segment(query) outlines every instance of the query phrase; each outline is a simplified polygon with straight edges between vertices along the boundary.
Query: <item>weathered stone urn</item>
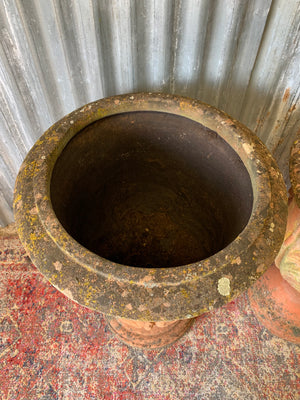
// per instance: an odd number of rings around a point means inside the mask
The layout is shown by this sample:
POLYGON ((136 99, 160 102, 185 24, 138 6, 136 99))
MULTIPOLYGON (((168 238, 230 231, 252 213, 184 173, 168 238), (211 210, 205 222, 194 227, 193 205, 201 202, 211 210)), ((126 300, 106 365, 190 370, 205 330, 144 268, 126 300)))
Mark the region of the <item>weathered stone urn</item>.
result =
POLYGON ((14 211, 20 237, 33 262, 52 284, 70 298, 84 306, 104 313, 111 327, 126 342, 138 346, 158 347, 170 343, 183 334, 196 317, 228 302, 254 283, 273 261, 284 239, 287 211, 286 188, 275 161, 260 140, 244 126, 217 109, 195 100, 164 94, 138 93, 102 99, 74 111, 52 126, 36 143, 27 156, 20 170, 15 188, 14 211))

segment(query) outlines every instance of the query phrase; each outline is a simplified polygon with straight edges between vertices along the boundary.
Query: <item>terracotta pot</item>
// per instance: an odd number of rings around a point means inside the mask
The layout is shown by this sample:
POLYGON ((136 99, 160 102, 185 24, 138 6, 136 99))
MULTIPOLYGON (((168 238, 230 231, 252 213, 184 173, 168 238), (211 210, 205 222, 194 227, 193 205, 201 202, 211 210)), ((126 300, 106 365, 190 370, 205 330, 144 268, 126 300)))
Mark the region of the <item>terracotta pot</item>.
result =
MULTIPOLYGON (((15 190, 14 211, 20 237, 33 262, 55 287, 82 305, 106 314, 115 330, 122 325, 127 335, 128 319, 144 324, 142 331, 150 331, 149 326, 162 329, 164 335, 177 320, 187 320, 184 324, 188 328, 191 319, 228 302, 245 290, 258 278, 273 261, 281 245, 285 229, 287 209, 286 189, 281 175, 273 158, 258 138, 245 127, 222 112, 201 102, 171 95, 139 93, 103 99, 85 106, 69 114, 50 128, 35 144, 20 169, 15 190)), ((133 344, 143 345, 139 337, 133 344)), ((149 336, 144 344, 151 347, 149 336)), ((159 345, 171 342, 160 340, 159 345)), ((181 325, 180 335, 186 330, 181 325)))
POLYGON ((273 334, 285 340, 295 343, 300 343, 300 295, 282 276, 278 268, 273 264, 260 279, 250 288, 248 293, 251 307, 260 323, 265 327, 273 334))
POLYGON ((288 219, 284 241, 272 267, 249 289, 249 297, 251 306, 257 317, 262 324, 275 335, 285 340, 300 344, 300 207, 300 133, 294 143, 291 150, 290 165, 290 177, 292 185, 290 199, 288 209, 288 219))

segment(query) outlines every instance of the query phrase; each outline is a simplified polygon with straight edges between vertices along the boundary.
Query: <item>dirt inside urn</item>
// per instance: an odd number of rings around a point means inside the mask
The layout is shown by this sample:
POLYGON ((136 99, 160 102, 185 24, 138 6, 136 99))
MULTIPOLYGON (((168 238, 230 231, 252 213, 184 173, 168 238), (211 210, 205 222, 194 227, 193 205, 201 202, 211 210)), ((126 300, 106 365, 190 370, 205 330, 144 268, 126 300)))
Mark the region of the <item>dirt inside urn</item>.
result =
POLYGON ((80 132, 67 144, 55 164, 51 180, 51 200, 56 216, 69 234, 83 246, 102 257, 121 264, 138 267, 172 267, 193 263, 211 256, 224 248, 239 235, 249 220, 252 211, 253 195, 249 174, 237 153, 215 132, 192 120, 168 113, 152 112, 130 112, 104 118, 88 126, 80 132))

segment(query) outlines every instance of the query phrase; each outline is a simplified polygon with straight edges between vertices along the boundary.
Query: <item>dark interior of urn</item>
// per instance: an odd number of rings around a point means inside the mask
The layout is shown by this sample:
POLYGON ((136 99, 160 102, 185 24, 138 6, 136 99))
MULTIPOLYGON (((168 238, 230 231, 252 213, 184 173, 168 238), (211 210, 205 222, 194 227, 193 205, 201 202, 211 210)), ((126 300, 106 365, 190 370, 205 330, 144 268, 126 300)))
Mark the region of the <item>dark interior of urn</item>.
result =
POLYGON ((250 177, 243 163, 237 154, 219 135, 200 124, 187 118, 167 113, 151 112, 130 112, 104 118, 88 126, 80 132, 67 144, 55 164, 51 180, 51 200, 57 217, 68 233, 83 246, 104 258, 125 265, 139 267, 172 267, 196 262, 211 256, 225 247, 236 238, 246 225, 251 215, 253 198, 250 177))

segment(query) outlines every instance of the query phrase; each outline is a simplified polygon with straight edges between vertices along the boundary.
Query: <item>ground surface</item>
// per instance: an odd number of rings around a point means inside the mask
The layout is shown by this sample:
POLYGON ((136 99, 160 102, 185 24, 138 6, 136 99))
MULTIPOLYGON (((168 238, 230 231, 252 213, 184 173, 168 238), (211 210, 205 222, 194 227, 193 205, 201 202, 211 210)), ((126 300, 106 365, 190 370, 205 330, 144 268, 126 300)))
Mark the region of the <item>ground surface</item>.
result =
POLYGON ((32 264, 26 254, 12 226, 1 230, 0 237, 0 398, 4 400, 38 399, 47 400, 92 400, 110 399, 205 400, 300 399, 300 347, 275 337, 259 324, 250 308, 246 294, 220 309, 198 319, 189 333, 170 347, 154 351, 145 351, 128 347, 118 340, 108 329, 103 316, 74 303, 49 284, 32 264))

